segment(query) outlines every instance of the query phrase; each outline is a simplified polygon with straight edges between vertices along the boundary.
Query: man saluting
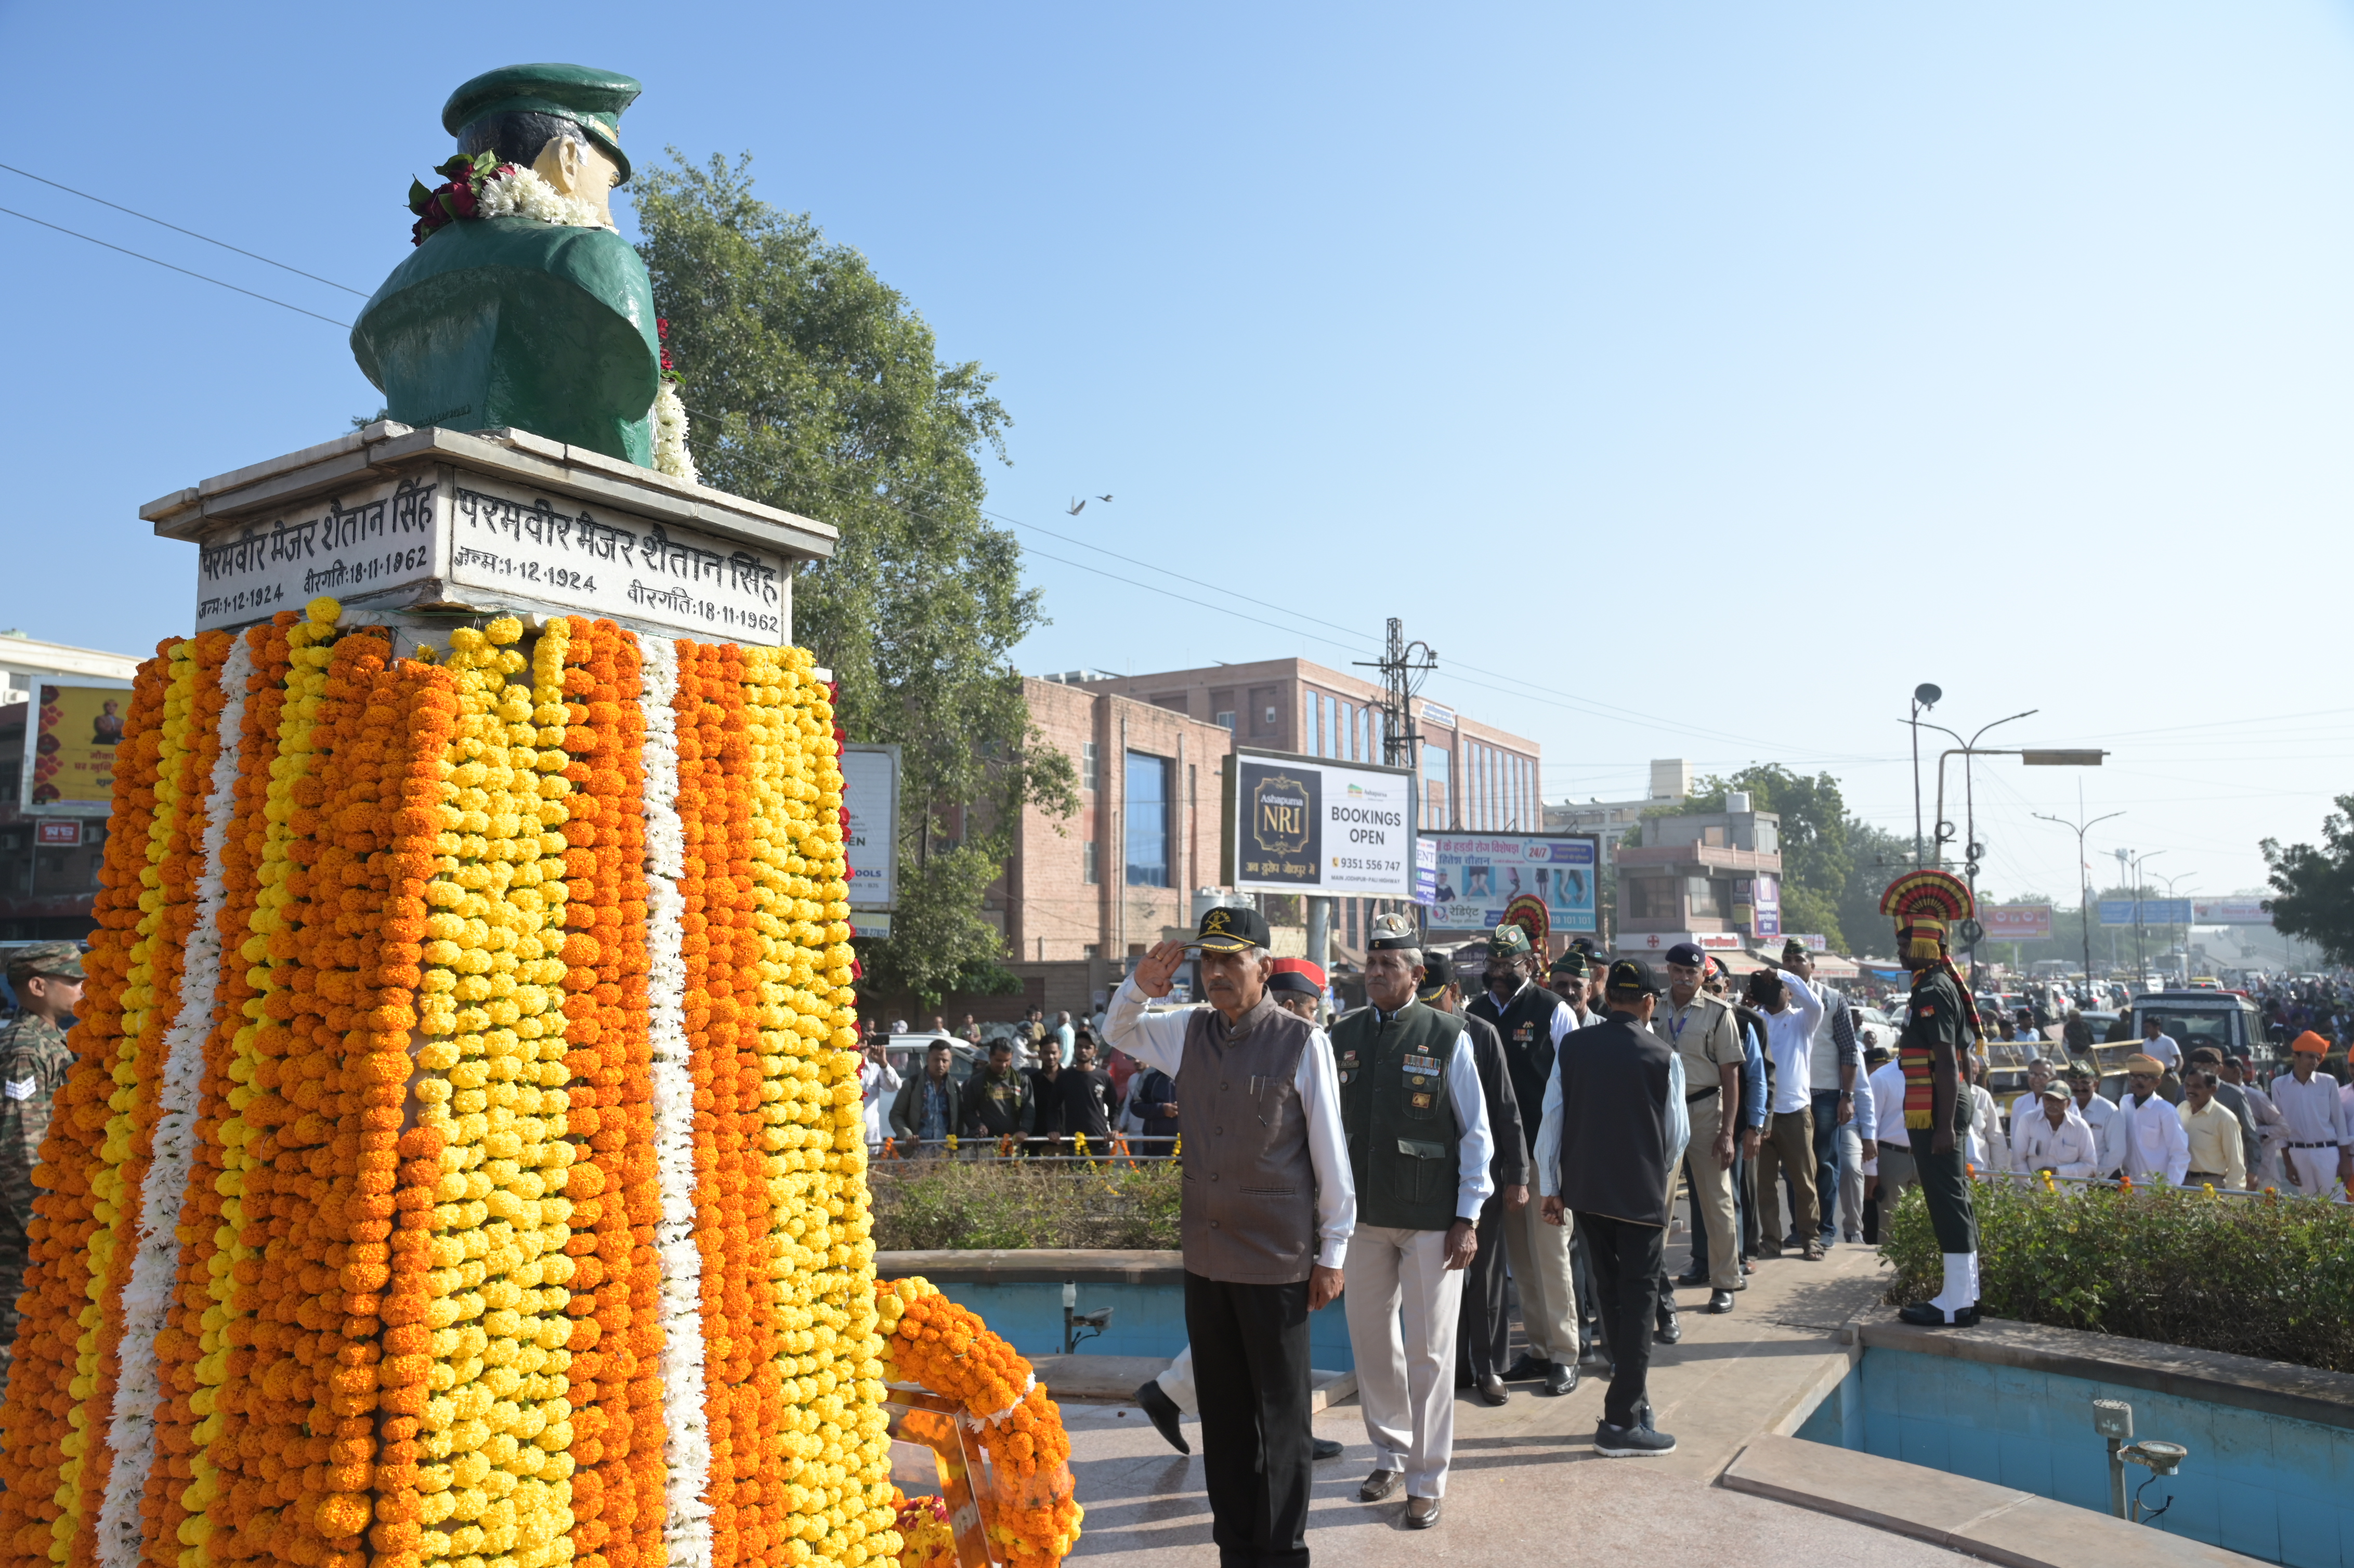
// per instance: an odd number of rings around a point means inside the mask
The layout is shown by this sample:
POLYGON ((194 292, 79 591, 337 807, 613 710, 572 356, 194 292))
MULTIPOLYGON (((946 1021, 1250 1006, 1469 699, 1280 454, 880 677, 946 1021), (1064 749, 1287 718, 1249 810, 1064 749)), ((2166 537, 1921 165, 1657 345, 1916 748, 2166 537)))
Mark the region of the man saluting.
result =
POLYGON ((1206 1006, 1148 1015, 1146 1000, 1167 996, 1188 948, 1174 941, 1157 944, 1113 996, 1104 1027, 1111 1044, 1176 1078, 1186 1125, 1181 1212, 1187 1329, 1195 1363, 1206 1486, 1223 1563, 1305 1568, 1305 1526, 1311 1489, 1308 1314, 1339 1298, 1356 1211, 1332 1055, 1321 1029, 1276 1005, 1266 989, 1272 961, 1265 920, 1256 909, 1221 907, 1205 912, 1194 942, 1206 1006))

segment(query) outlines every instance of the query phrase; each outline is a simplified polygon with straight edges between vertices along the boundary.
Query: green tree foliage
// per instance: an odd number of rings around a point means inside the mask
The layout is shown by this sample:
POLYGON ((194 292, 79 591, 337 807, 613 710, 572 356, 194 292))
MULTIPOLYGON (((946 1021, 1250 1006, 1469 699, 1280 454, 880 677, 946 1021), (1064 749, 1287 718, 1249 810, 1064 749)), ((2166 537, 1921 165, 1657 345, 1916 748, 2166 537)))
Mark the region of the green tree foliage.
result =
POLYGON ((793 582, 794 634, 838 679, 840 720, 852 741, 900 743, 904 760, 898 901, 892 939, 861 945, 869 984, 934 1003, 948 991, 1002 984, 1002 935, 981 916, 982 893, 1002 872, 1018 811, 1034 803, 1062 818, 1076 810, 1070 758, 1038 740, 1009 652, 1042 619, 1037 591, 1022 588, 1016 540, 981 517, 983 450, 1002 460, 1007 418, 979 364, 943 362, 928 323, 853 249, 827 241, 807 215, 783 212, 754 196, 748 157, 695 167, 673 153, 670 167, 642 171, 632 184, 647 262, 692 420, 692 445, 705 483, 836 525, 842 536, 836 556, 801 570, 793 582))
POLYGON ((2274 928, 2286 936, 2300 938, 2319 947, 2332 964, 2354 963, 2354 795, 2336 798, 2337 810, 2324 819, 2322 848, 2302 843, 2284 847, 2272 839, 2261 841, 2272 887, 2279 895, 2268 903, 2274 928))
POLYGON ((1724 811, 1728 792, 1748 791, 1753 810, 1778 814, 1782 857, 1781 918, 1785 931, 1823 934, 1835 951, 1850 950, 1841 922, 1841 901, 1854 868, 1850 840, 1857 824, 1848 816, 1838 781, 1826 772, 1808 779, 1778 764, 1754 765, 1727 777, 1707 776, 1695 781, 1691 798, 1673 810, 1675 815, 1724 811))

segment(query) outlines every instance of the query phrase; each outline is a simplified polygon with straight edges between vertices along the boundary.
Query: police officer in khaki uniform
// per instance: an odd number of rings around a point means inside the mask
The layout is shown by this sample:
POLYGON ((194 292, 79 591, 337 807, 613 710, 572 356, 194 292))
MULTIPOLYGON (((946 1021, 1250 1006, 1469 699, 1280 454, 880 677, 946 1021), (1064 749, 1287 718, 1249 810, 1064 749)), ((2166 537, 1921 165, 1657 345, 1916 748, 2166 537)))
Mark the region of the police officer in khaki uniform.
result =
POLYGON ((48 1129, 54 1098, 74 1060, 65 1040, 66 1026, 81 1000, 84 974, 79 943, 53 942, 19 948, 8 960, 6 976, 22 1011, 0 1031, 0 1392, 4 1390, 18 1320, 17 1306, 28 1261, 27 1224, 33 1216, 33 1172, 48 1129))

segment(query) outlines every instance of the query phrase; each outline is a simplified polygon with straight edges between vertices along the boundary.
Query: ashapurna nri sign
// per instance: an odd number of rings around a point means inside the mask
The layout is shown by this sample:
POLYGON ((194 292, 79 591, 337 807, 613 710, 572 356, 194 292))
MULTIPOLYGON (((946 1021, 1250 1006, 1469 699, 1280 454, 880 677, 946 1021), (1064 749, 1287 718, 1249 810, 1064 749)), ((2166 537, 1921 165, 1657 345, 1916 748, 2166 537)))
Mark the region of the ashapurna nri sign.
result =
POLYGON ((1416 863, 1413 779, 1406 771, 1237 748, 1229 760, 1226 840, 1232 851, 1228 884, 1240 891, 1404 898, 1413 896, 1416 863))
POLYGON ((724 641, 781 644, 790 627, 790 564, 776 553, 445 465, 301 503, 268 522, 249 521, 199 538, 196 630, 247 626, 324 593, 355 608, 531 608, 601 617, 724 641))

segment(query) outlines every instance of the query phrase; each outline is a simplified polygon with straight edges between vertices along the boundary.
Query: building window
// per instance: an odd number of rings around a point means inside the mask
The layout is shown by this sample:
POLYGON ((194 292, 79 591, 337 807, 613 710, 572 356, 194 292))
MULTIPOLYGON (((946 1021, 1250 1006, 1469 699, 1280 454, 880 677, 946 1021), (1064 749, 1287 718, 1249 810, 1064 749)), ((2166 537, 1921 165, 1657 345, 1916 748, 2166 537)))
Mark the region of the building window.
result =
POLYGON ((1082 788, 1089 792, 1099 789, 1100 761, 1097 744, 1092 740, 1082 744, 1081 764, 1082 788))
POLYGON ((1426 744, 1424 748, 1423 772, 1426 786, 1425 827, 1442 828, 1449 825, 1447 812, 1450 767, 1450 758, 1447 749, 1426 744))
POLYGON ((1326 743, 1327 727, 1326 699, 1322 693, 1311 692, 1310 695, 1312 713, 1310 754, 1320 758, 1327 755, 1326 743))
POLYGON ((1731 919, 1731 883, 1704 876, 1686 877, 1686 893, 1694 916, 1731 919))
POLYGON ((1125 874, 1128 885, 1161 887, 1170 886, 1169 825, 1170 759, 1129 751, 1125 758, 1125 874))
POLYGON ((1083 880, 1086 885, 1093 885, 1099 884, 1098 845, 1097 841, 1091 839, 1083 842, 1083 880))
POLYGON ((1215 715, 1215 721, 1217 725, 1232 733, 1236 728, 1236 715, 1233 710, 1219 711, 1215 715))
POLYGON ((1628 878, 1624 884, 1628 916, 1632 919, 1648 920, 1675 920, 1678 916, 1676 883, 1669 877, 1628 878))
POLYGON ((1085 944, 1083 948, 1083 959, 1089 961, 1097 960, 1100 956, 1100 947, 1097 944, 1085 944))

